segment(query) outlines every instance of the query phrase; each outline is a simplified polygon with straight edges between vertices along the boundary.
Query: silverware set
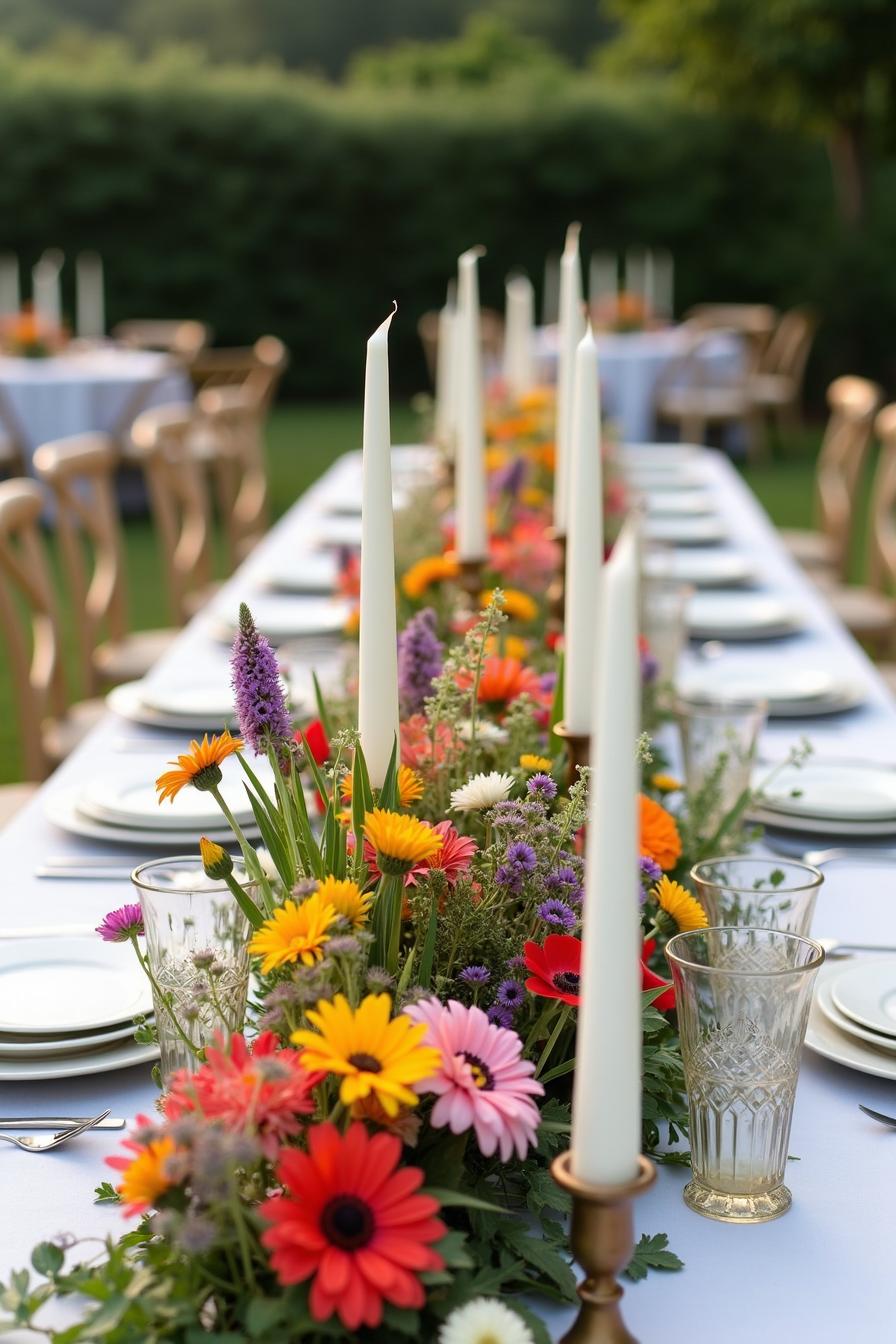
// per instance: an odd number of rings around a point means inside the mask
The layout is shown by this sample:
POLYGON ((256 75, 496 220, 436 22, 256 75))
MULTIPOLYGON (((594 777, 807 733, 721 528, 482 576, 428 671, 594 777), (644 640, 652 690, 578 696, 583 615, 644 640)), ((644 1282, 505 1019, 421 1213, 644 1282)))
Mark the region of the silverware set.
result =
POLYGON ((56 1117, 13 1119, 0 1122, 0 1141, 6 1142, 25 1152, 36 1153, 48 1152, 58 1148, 87 1131, 97 1128, 123 1128, 125 1122, 121 1120, 109 1120, 111 1110, 107 1109, 93 1118, 56 1117), (49 1138, 23 1137, 2 1132, 6 1128, 54 1129, 49 1138), (57 1124, 64 1125, 61 1129, 55 1130, 57 1124))
POLYGON ((133 870, 143 859, 136 855, 132 861, 126 856, 110 855, 102 856, 74 854, 76 855, 52 855, 45 858, 35 871, 35 876, 41 879, 74 880, 89 880, 128 881, 133 870))

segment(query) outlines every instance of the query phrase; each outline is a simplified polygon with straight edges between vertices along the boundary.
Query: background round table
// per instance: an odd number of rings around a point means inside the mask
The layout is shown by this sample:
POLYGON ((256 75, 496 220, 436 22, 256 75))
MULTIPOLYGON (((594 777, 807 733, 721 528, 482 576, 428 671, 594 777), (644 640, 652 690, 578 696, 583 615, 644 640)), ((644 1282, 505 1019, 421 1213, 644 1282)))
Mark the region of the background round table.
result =
MULTIPOLYGON (((654 439, 656 430, 654 402, 657 383, 669 364, 685 353, 692 335, 683 325, 652 330, 629 332, 594 332, 598 353, 603 416, 617 425, 621 441, 629 443, 645 442, 654 439)), ((707 340, 701 351, 701 364, 715 381, 728 386, 742 375, 745 352, 741 341, 730 333, 721 333, 707 340)), ((542 376, 549 382, 556 379, 558 336, 556 325, 536 330, 536 352, 542 376)))

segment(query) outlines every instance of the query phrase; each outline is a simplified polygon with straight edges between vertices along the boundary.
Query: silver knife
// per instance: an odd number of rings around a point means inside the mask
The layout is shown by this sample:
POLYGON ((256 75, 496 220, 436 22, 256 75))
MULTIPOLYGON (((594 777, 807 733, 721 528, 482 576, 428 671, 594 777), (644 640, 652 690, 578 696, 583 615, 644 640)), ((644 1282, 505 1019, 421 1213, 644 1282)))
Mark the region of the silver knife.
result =
MULTIPOLYGON (((26 1129, 31 1130, 56 1130, 62 1128, 72 1128, 86 1122, 91 1117, 47 1116, 45 1117, 15 1117, 0 1119, 0 1130, 26 1129)), ((91 1127, 100 1130, 122 1130, 127 1124, 125 1119, 108 1116, 91 1127)))
POLYGON ((69 924, 71 925, 24 926, 20 928, 0 928, 0 940, 25 939, 51 937, 79 937, 96 936, 96 927, 85 924, 69 924))

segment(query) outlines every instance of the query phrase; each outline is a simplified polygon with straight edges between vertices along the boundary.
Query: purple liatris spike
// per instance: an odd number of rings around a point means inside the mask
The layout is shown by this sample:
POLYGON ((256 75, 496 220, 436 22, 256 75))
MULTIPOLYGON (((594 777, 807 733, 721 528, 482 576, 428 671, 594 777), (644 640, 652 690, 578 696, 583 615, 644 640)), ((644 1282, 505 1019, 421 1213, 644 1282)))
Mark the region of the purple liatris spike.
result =
POLYGON ((425 608, 411 618, 398 638, 398 668, 399 690, 402 714, 408 716, 421 712, 426 698, 431 694, 432 682, 442 671, 444 647, 435 632, 436 616, 432 608, 425 608))
POLYGON ((241 736, 252 748, 256 755, 266 754, 269 746, 273 746, 282 763, 289 763, 289 745, 292 729, 276 657, 268 639, 257 630, 248 606, 241 604, 239 614, 239 630, 234 642, 231 658, 231 678, 241 736))

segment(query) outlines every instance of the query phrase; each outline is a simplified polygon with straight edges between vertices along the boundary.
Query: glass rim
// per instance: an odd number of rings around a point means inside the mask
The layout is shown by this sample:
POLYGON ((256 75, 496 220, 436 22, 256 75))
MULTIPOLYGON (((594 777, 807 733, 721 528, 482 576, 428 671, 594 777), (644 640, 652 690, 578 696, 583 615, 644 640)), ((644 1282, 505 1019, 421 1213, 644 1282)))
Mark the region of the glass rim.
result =
POLYGON ((762 979, 799 975, 816 970, 823 964, 826 955, 823 946, 815 940, 800 934, 757 926, 746 926, 722 925, 679 932, 669 939, 664 948, 664 953, 670 963, 682 968, 712 975, 723 975, 731 977, 762 979), (681 955, 673 945, 680 942, 686 945, 688 940, 716 932, 741 935, 759 933, 807 945, 815 950, 813 958, 802 965, 770 970, 749 970, 720 966, 711 966, 691 960, 681 955))
MULTIPOLYGON (((694 882, 741 894, 756 894, 756 888, 736 885, 735 883, 714 881, 698 874, 699 869, 715 864, 744 862, 761 864, 765 862, 763 856, 743 855, 719 856, 701 860, 692 866, 689 875, 694 882)), ((799 860, 773 856, 768 861, 781 867, 799 868, 804 874, 812 875, 812 879, 795 886, 782 885, 764 894, 769 895, 779 892, 791 893, 816 889, 824 883, 824 875, 819 868, 799 860)))
POLYGON ((758 713, 768 715, 769 700, 763 697, 721 696, 714 698, 697 695, 690 696, 677 689, 673 699, 672 706, 675 712, 694 712, 707 715, 721 716, 736 713, 758 713))
MULTIPOLYGON (((144 861, 131 871, 130 882, 138 889, 167 895, 179 892, 183 895, 211 895, 223 892, 231 892, 228 884, 224 880, 218 881, 207 877, 199 855, 187 855, 179 854, 144 861), (145 880, 141 876, 147 869, 187 862, 198 866, 206 878, 206 886, 189 891, 169 886, 161 886, 145 880)), ((259 885, 259 878, 250 878, 246 883, 235 879, 242 890, 249 890, 259 885)))

